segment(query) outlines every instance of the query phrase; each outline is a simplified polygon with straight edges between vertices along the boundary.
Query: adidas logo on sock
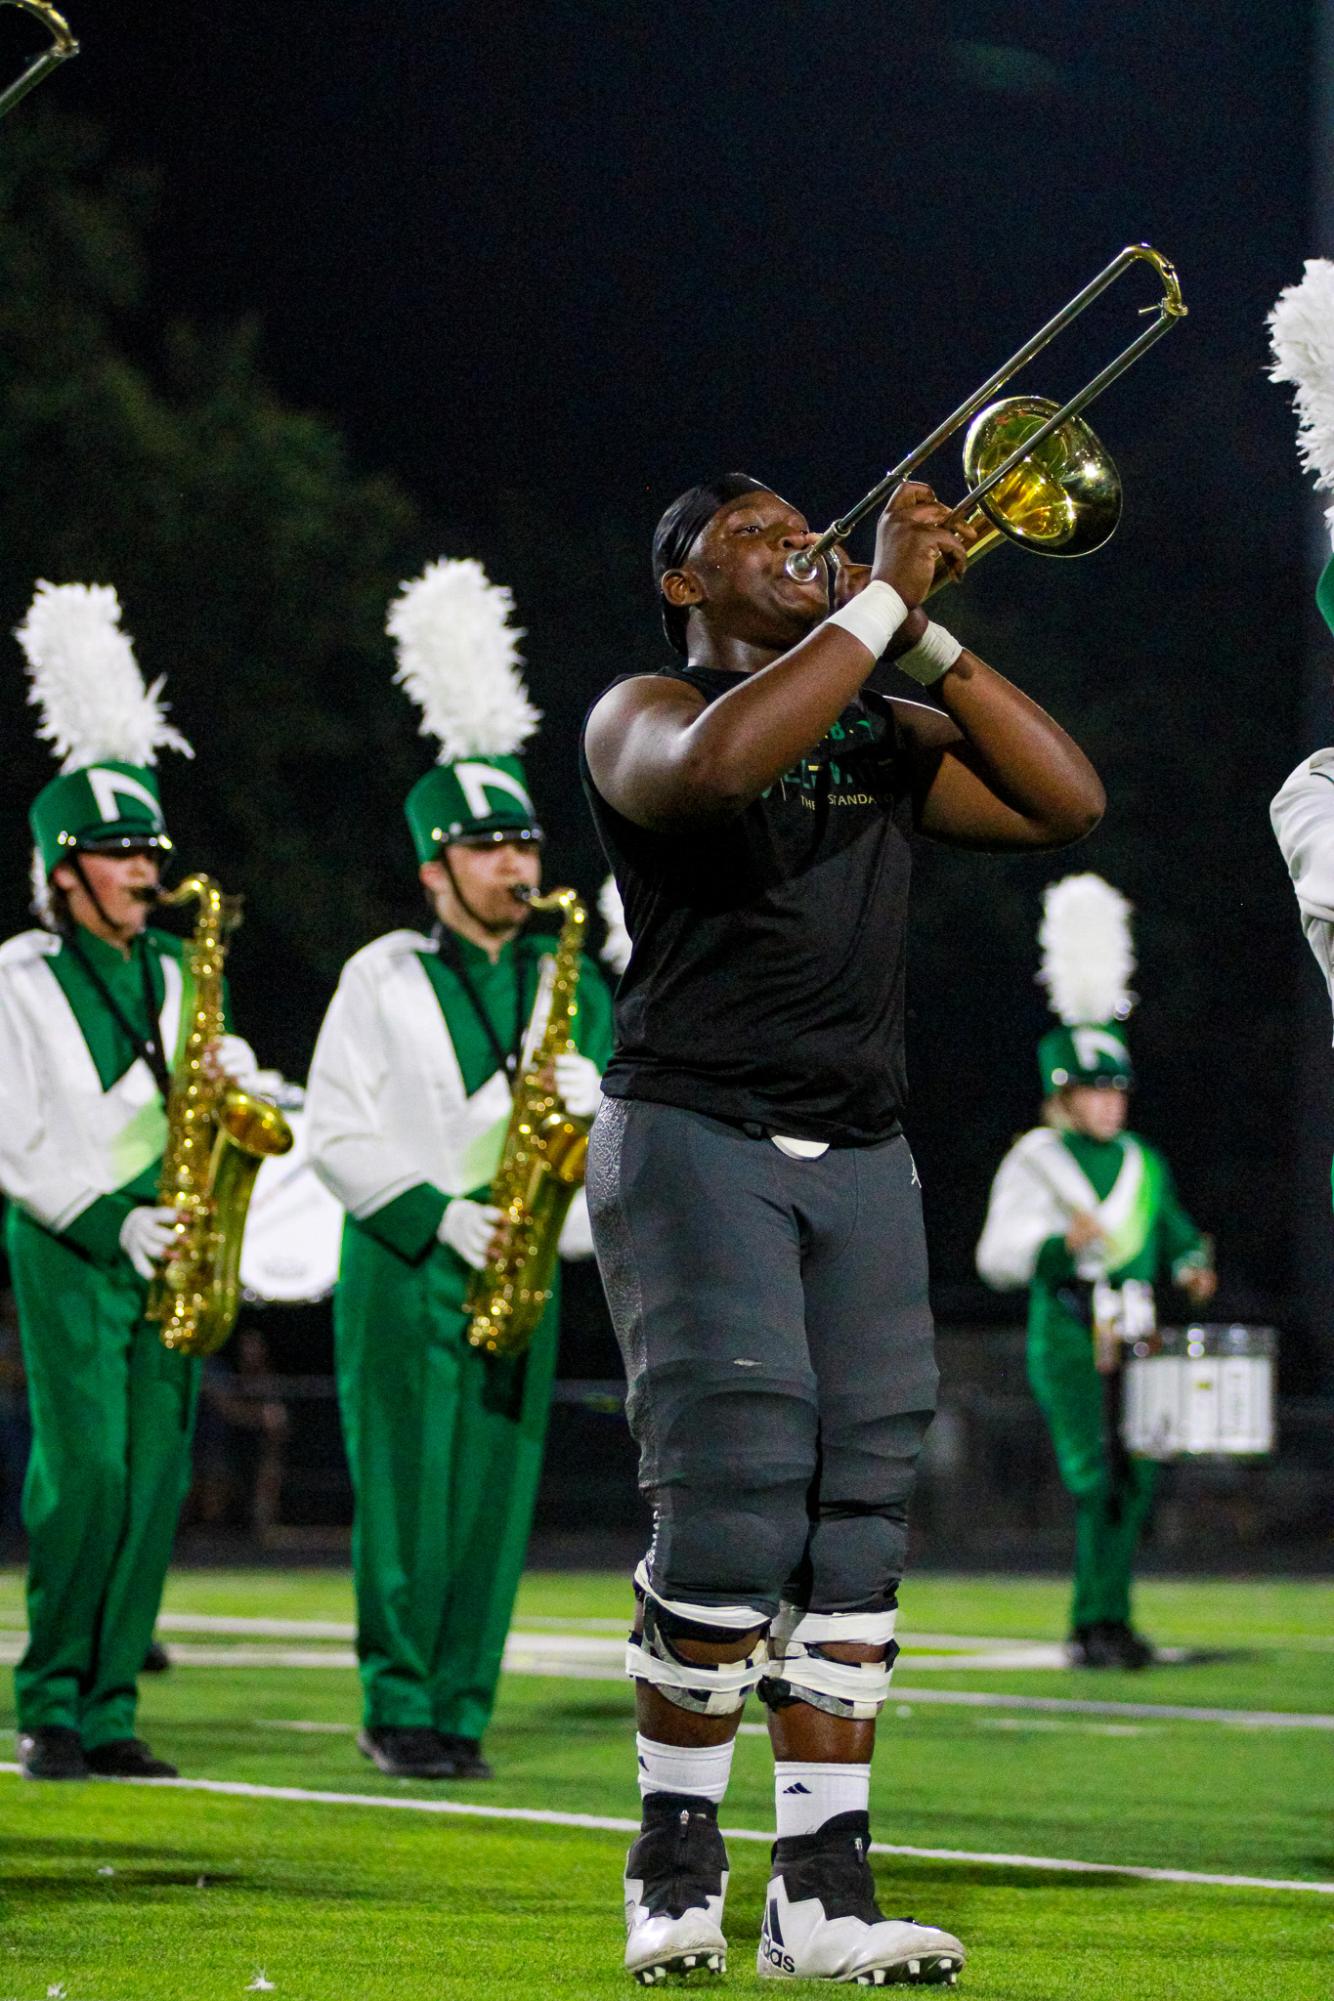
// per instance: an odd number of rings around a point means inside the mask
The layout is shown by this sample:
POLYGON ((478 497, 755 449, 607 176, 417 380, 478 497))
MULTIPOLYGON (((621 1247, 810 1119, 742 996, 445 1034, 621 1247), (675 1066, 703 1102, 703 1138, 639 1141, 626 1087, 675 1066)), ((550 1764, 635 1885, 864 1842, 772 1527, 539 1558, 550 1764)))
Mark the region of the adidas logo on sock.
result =
POLYGON ((809 1795, 811 1790, 798 1780, 784 1789, 785 1796, 795 1794, 809 1795))

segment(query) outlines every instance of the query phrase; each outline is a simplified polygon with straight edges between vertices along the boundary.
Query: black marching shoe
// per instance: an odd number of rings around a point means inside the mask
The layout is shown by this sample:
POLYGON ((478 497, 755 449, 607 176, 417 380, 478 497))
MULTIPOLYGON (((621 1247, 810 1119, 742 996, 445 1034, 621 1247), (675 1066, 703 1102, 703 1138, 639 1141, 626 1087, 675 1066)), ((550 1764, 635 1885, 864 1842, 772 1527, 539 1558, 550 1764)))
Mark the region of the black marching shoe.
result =
POLYGON ((435 1729, 423 1726, 409 1727, 383 1726, 363 1729, 358 1733, 357 1746, 362 1755, 373 1762, 379 1770, 389 1776, 423 1780, 457 1777, 457 1764, 447 1742, 435 1729))
POLYGON ((819 1979, 876 1986, 887 1984, 954 1985, 965 1960, 964 1948, 954 1935, 911 1919, 886 1919, 878 1908, 869 1860, 869 1819, 864 1811, 838 1814, 812 1834, 776 1841, 757 1961, 758 1974, 771 1978, 819 1979))
POLYGON ((89 1770, 77 1730, 68 1727, 46 1726, 18 1734, 17 1744, 21 1773, 24 1778, 38 1780, 87 1779, 89 1770))
POLYGON ((176 1767, 154 1755, 144 1741, 135 1737, 107 1742, 85 1753, 89 1774, 96 1776, 135 1779, 175 1778, 179 1775, 176 1767))
POLYGON ((1136 1671, 1151 1665, 1155 1658, 1152 1645, 1122 1622, 1100 1622, 1075 1628, 1067 1645, 1067 1655, 1071 1666, 1078 1668, 1103 1668, 1136 1671))
POLYGON ((440 1733, 441 1740, 454 1763, 454 1776, 460 1779, 490 1780, 494 1775, 493 1769, 481 1750, 480 1740, 449 1733, 440 1733))
POLYGON ((728 1860, 714 1804, 698 1796, 654 1792, 645 1799, 642 1831, 629 1851, 625 1867, 625 1915, 627 1931, 624 1966, 644 1986, 656 1985, 671 1977, 686 1979, 692 1974, 721 1975, 726 1971, 726 1941, 721 1928, 728 1875, 728 1860))

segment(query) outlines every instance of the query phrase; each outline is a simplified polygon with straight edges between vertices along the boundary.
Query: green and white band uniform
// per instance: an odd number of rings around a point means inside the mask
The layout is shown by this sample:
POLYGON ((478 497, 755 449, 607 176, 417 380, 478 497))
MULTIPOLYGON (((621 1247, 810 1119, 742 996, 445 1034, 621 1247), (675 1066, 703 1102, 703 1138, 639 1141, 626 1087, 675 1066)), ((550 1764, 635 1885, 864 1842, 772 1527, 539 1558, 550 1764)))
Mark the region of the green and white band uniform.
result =
MULTIPOLYGON (((178 1515, 189 1482, 189 1448, 201 1364, 163 1349, 157 1327, 143 1318, 148 1289, 119 1243, 131 1207, 154 1204, 166 1130, 162 1097, 154 1078, 68 945, 44 932, 28 932, 0 947, 0 1183, 9 1199, 6 1236, 34 1433, 22 1507, 29 1541, 28 1646, 15 1674, 19 1731, 56 1726, 78 1730, 86 1750, 135 1736, 136 1678, 152 1636, 178 1515)), ((183 985, 180 941, 155 931, 140 937, 127 958, 86 931, 81 952, 133 1024, 143 1018, 145 975, 153 992, 162 1047, 170 1060, 181 1032, 183 985)))
MULTIPOLYGON (((441 1234, 448 1205, 458 1197, 484 1203, 502 1151, 513 1096, 506 1062, 534 1045, 545 1023, 553 941, 522 933, 490 951, 440 924, 434 936, 402 929, 374 941, 347 962, 318 1038, 306 1098, 312 1161, 347 1213, 334 1309, 338 1394, 355 1495, 354 1566, 366 1730, 425 1729, 477 1741, 489 1720, 536 1496, 556 1356, 558 1288, 527 1354, 498 1360, 468 1346, 464 1302, 471 1269, 441 1234)), ((512 731, 495 746, 441 729, 438 677, 434 710, 414 685, 438 735, 462 752, 418 781, 405 807, 419 863, 437 859, 447 847, 541 839, 512 731)), ((576 1047, 602 1071, 611 1048, 611 998, 598 972, 585 961, 572 1032, 576 1047)), ((562 1256, 592 1254, 582 1189, 561 1234, 562 1256)), ((476 586, 478 565, 432 565, 424 584, 450 583, 476 586)), ((417 585, 396 602, 411 622, 417 585)), ((446 620, 448 631, 474 630, 468 621, 446 620)))
MULTIPOLYGON (((1155 1488, 1156 1465, 1126 1456, 1119 1441, 1119 1344, 1154 1329, 1156 1287, 1211 1265, 1209 1245, 1181 1205, 1167 1161, 1148 1141, 1126 1130, 1106 1139, 1046 1123, 1022 1135, 1006 1154, 995 1177, 975 1262, 982 1279, 999 1290, 1028 1289, 1027 1366, 1030 1383, 1049 1427, 1062 1481, 1076 1503, 1076 1551, 1072 1625, 1076 1630, 1129 1623, 1133 1560, 1155 1488), (1066 1243, 1073 1219, 1091 1217, 1098 1234, 1076 1252, 1066 1243)), ((1134 1081, 1123 1023, 1113 1019, 1067 1024, 1046 1034, 1038 1048, 1043 1094, 1052 1118, 1059 1118, 1060 1093, 1079 1086, 1125 1093, 1134 1081)), ((1074 885, 1098 903, 1099 892, 1116 897, 1098 878, 1076 877, 1054 887, 1057 893, 1074 885)))
POLYGON ((1027 1359, 1029 1379, 1050 1428, 1062 1481, 1076 1502, 1075 1627, 1129 1620, 1133 1556, 1152 1497, 1157 1468, 1151 1460, 1128 1460, 1117 1482, 1108 1438, 1103 1380, 1094 1364, 1091 1317, 1099 1308, 1098 1293, 1117 1301, 1127 1336, 1146 1307, 1152 1327, 1152 1287, 1208 1261, 1203 1238, 1179 1202, 1165 1158, 1144 1140, 1128 1132, 1106 1142, 1042 1127, 1025 1134, 1007 1154, 994 1180, 976 1263, 984 1280, 1001 1290, 1028 1288, 1027 1359), (1108 1246, 1070 1255, 1064 1238, 1075 1211, 1091 1213, 1107 1230, 1108 1246))
POLYGON ((191 1006, 180 941, 158 930, 140 931, 124 950, 71 919, 48 878, 73 857, 171 849, 150 758, 162 743, 187 749, 140 678, 109 587, 40 586, 20 635, 44 717, 43 732, 66 759, 66 770, 41 792, 31 811, 37 908, 50 928, 25 932, 0 947, 0 1187, 7 1198, 6 1235, 34 1433, 22 1503, 29 1546, 27 1593, 29 1640, 15 1675, 19 1732, 72 1730, 87 1753, 134 1737, 137 1676, 153 1633, 179 1509, 186 1490, 199 1364, 165 1349, 144 1314, 148 1287, 123 1244, 128 1217, 154 1206, 167 1126, 160 1073, 174 1061, 191 1006))

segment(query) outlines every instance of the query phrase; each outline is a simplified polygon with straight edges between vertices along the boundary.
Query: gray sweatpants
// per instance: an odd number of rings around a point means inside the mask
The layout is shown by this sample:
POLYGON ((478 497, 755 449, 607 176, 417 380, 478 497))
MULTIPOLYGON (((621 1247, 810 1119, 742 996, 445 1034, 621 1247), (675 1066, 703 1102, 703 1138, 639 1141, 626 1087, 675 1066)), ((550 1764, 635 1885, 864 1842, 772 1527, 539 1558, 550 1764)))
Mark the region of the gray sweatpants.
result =
POLYGON ((781 1599, 821 1613, 877 1611, 891 1607, 903 1565, 908 1500, 937 1385, 919 1188, 906 1139, 829 1151, 813 1161, 787 1158, 769 1140, 691 1111, 637 1100, 605 1099, 592 1131, 587 1186, 596 1249, 628 1380, 627 1417, 641 1452, 640 1484, 656 1510, 649 1576, 656 1595, 701 1606, 747 1604, 772 1617, 781 1599))

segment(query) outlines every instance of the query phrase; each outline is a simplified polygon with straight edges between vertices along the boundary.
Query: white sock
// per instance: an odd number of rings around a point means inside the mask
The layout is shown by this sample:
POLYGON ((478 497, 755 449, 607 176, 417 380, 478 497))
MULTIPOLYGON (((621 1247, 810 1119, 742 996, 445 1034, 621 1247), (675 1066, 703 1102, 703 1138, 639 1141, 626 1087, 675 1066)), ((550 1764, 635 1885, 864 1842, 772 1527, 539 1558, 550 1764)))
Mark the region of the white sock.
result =
POLYGON ((645 1799, 652 1793, 666 1792, 697 1796, 719 1805, 724 1797, 731 1769, 735 1740, 714 1746, 682 1747, 662 1744, 637 1733, 636 1740, 639 1790, 645 1799))
POLYGON ((775 1787, 778 1839, 814 1833, 827 1821, 843 1813, 869 1810, 869 1763, 811 1763, 795 1762, 775 1762, 775 1787))

